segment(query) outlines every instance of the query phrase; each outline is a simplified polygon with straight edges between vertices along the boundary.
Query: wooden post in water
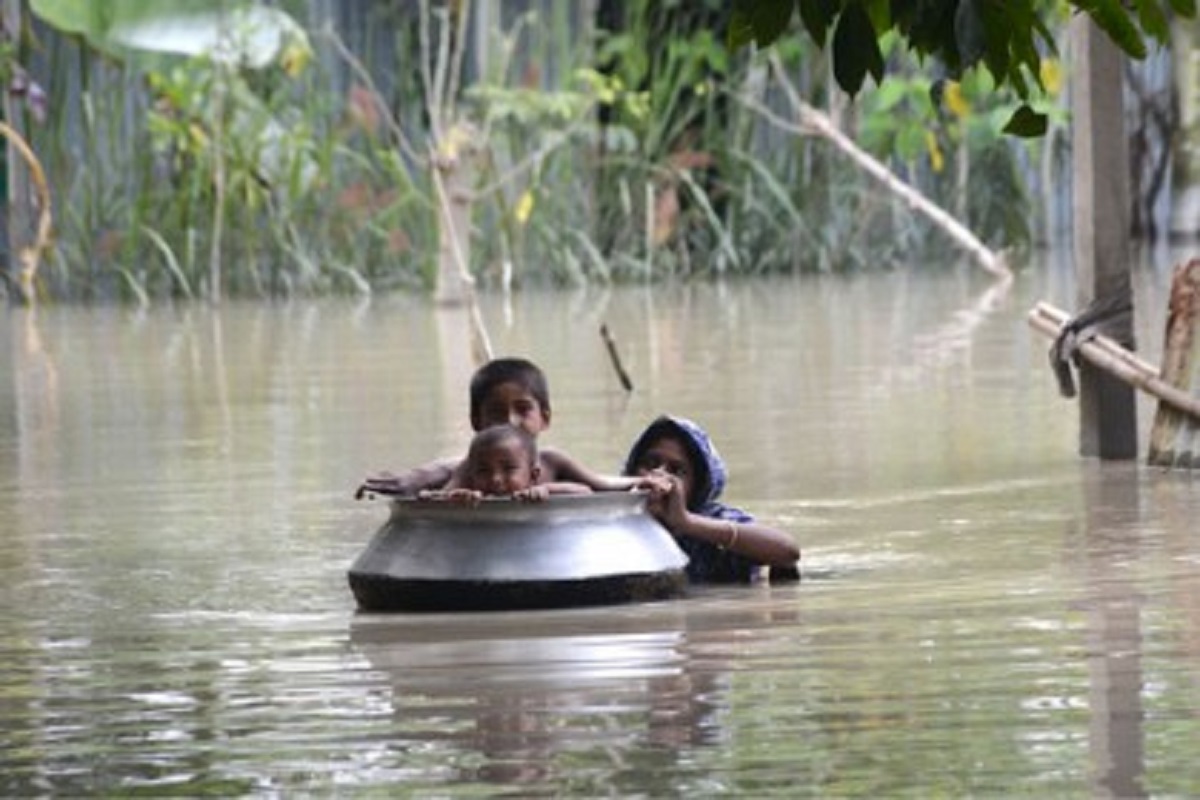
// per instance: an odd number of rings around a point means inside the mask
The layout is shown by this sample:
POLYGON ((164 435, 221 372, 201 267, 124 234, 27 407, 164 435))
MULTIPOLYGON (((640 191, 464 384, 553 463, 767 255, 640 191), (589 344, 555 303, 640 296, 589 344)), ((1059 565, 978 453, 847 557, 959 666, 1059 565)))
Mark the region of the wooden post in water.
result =
POLYGON ((431 175, 438 220, 438 252, 434 301, 443 305, 463 305, 468 302, 470 291, 470 240, 472 202, 471 185, 474 179, 474 161, 477 146, 467 126, 453 126, 431 156, 431 175))
MULTIPOLYGON (((1173 277, 1165 329, 1163 358, 1160 373, 1162 380, 1195 396, 1200 390, 1200 338, 1197 334, 1200 327, 1200 259, 1176 267, 1173 277)), ((1200 421, 1165 402, 1159 402, 1151 433, 1147 462, 1158 466, 1200 467, 1200 453, 1197 449, 1200 421)))
MULTIPOLYGON (((1073 57, 1072 108, 1074 251, 1079 310, 1098 300, 1131 296, 1130 276, 1128 160, 1122 101, 1122 55, 1114 43, 1083 13, 1071 21, 1071 50, 1073 57)), ((1135 394, 1131 387, 1085 361, 1080 367, 1080 454, 1105 459, 1132 459, 1137 457, 1137 440, 1135 394)), ((1105 332, 1126 347, 1133 347, 1133 313, 1120 323, 1122 330, 1108 325, 1105 332)))

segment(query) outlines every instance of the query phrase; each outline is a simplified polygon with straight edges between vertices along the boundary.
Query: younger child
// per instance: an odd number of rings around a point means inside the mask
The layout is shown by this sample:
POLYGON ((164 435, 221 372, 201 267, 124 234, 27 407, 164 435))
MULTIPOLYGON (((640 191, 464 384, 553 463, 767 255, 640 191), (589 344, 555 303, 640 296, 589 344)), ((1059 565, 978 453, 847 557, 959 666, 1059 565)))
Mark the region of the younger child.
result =
POLYGON ((655 481, 646 507, 676 537, 676 541, 688 556, 687 575, 692 582, 748 582, 760 576, 762 565, 770 566, 773 576, 795 578, 800 552, 788 534, 755 522, 753 517, 740 509, 725 505, 718 500, 726 481, 725 465, 706 432, 692 421, 680 417, 662 416, 652 422, 633 444, 624 467, 624 474, 647 476, 655 481))
MULTIPOLYGON (((506 424, 523 429, 535 438, 550 426, 551 407, 547 380, 542 370, 530 361, 522 358, 497 358, 480 367, 471 380, 469 392, 471 426, 476 433, 494 425, 506 424)), ((411 496, 428 489, 452 488, 465 483, 460 471, 463 462, 457 459, 442 459, 409 470, 398 475, 384 473, 369 477, 358 487, 356 498, 368 493, 411 496)), ((540 482, 564 481, 581 483, 596 491, 619 491, 646 485, 646 481, 638 476, 606 476, 588 469, 560 450, 545 448, 539 450, 540 482)))
POLYGON ((485 428, 473 437, 465 460, 455 479, 445 489, 421 491, 418 498, 475 504, 485 497, 510 496, 516 500, 539 502, 554 494, 588 494, 593 490, 581 483, 564 481, 538 482, 541 470, 538 462, 536 440, 526 430, 505 424, 485 428))

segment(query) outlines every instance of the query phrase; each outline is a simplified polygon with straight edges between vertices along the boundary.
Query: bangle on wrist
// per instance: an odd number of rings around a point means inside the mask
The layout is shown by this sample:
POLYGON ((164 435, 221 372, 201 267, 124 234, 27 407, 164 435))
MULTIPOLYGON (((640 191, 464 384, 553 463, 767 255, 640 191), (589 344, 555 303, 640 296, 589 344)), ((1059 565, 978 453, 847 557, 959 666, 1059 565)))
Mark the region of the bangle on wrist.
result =
POLYGON ((721 549, 730 550, 735 546, 739 536, 739 529, 736 522, 728 521, 729 538, 721 547, 721 549))

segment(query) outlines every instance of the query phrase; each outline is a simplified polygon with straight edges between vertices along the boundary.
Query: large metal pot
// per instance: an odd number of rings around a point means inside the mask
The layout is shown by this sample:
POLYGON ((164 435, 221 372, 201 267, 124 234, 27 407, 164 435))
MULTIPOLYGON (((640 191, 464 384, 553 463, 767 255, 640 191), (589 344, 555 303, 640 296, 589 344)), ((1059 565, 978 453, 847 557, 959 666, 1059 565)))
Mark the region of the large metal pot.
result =
POLYGON ((404 499, 392 501, 390 518, 351 566, 347 577, 360 609, 371 611, 412 610, 474 610, 559 607, 663 599, 680 595, 686 586, 686 557, 669 534, 645 509, 645 495, 628 491, 553 497, 540 504, 490 498, 473 507, 443 502, 404 499))

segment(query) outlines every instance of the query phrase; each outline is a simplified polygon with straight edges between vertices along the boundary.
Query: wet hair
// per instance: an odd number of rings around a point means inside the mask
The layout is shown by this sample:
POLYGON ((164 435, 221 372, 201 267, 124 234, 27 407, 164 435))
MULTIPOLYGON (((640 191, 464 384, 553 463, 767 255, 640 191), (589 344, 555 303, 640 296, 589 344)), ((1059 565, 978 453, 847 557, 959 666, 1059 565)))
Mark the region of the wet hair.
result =
POLYGON ((471 441, 468 452, 468 461, 473 461, 479 452, 485 449, 501 445, 511 441, 516 441, 528 458, 531 467, 535 467, 538 462, 538 454, 536 440, 531 434, 521 428, 507 424, 500 424, 486 428, 475 434, 471 441))
POLYGON ((521 358, 497 358, 486 363, 475 372, 470 384, 470 419, 474 425, 479 419, 486 399, 494 388, 505 383, 514 383, 530 393, 540 404, 544 413, 550 414, 550 405, 548 383, 542 370, 529 360, 521 358))

